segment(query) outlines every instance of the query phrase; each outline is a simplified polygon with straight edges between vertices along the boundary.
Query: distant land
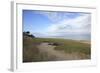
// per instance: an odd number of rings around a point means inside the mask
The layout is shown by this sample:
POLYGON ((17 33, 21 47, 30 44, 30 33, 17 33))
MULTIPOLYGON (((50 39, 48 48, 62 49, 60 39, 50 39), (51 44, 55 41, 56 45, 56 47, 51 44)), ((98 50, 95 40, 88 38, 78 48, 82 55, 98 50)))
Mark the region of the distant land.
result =
POLYGON ((66 39, 79 40, 85 40, 90 41, 91 39, 91 35, 89 34, 70 34, 66 35, 54 36, 48 36, 44 35, 40 34, 42 35, 38 34, 40 35, 34 34, 36 37, 43 38, 59 38, 66 39))

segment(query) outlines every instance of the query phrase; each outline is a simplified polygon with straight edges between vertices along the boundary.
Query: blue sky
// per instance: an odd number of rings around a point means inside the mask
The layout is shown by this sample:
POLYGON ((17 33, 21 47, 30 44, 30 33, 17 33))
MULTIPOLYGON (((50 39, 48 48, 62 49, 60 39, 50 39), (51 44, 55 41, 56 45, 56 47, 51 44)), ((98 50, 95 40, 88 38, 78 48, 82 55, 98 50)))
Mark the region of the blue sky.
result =
POLYGON ((29 31, 33 34, 38 37, 54 36, 62 36, 66 37, 66 35, 73 34, 88 34, 88 36, 91 32, 91 14, 87 13, 73 12, 57 12, 47 11, 43 11, 27 10, 23 10, 23 25, 24 31, 29 31))
POLYGON ((44 27, 45 29, 49 24, 50 23, 51 23, 49 19, 46 17, 40 14, 34 13, 34 11, 28 10, 24 10, 23 13, 23 19, 24 27, 24 31, 37 32, 41 32, 44 31, 44 27), (42 31, 41 31, 41 30, 42 30, 42 31))

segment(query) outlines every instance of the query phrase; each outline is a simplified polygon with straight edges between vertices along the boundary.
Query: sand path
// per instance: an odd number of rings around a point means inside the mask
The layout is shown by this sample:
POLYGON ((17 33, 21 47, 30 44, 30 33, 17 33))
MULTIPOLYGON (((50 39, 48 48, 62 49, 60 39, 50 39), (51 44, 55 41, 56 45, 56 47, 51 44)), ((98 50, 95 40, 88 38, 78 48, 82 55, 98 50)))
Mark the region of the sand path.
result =
POLYGON ((56 60, 75 60, 79 59, 79 55, 75 53, 71 54, 68 54, 62 51, 60 51, 53 49, 57 46, 50 45, 47 43, 41 43, 38 47, 41 53, 47 53, 49 57, 50 56, 54 56, 56 60))

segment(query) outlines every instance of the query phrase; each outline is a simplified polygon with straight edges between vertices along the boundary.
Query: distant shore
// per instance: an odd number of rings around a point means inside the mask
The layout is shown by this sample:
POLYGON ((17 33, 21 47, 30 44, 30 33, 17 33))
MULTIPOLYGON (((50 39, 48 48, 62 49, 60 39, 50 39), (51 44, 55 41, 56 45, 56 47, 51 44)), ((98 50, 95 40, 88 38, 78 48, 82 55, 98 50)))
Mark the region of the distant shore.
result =
MULTIPOLYGON (((79 40, 73 39, 61 38, 55 38, 57 37, 53 38, 53 36, 52 39, 62 39, 70 40, 77 41, 81 43, 84 43, 91 44, 91 40, 79 40)), ((36 37, 39 38, 41 37, 36 37)), ((51 39, 51 38, 48 37, 50 39, 51 39)), ((44 38, 43 36, 42 38, 44 38)), ((46 38, 47 38, 47 37, 46 37, 46 38)))
POLYGON ((81 43, 84 43, 91 44, 91 41, 85 40, 77 40, 81 43))

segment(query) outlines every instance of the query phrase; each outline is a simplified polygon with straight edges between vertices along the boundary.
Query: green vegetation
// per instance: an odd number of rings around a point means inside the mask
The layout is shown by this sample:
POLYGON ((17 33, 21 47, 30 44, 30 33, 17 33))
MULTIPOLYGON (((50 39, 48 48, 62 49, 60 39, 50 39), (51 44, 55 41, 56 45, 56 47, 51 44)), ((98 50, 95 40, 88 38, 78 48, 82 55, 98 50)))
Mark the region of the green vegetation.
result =
POLYGON ((49 61, 50 60, 47 56, 46 58, 46 53, 45 55, 41 55, 39 52, 39 50, 37 46, 41 43, 45 42, 52 43, 56 43, 60 45, 58 45, 54 48, 55 50, 64 51, 66 53, 71 53, 69 54, 74 53, 76 53, 81 56, 82 56, 82 59, 90 59, 91 53, 91 46, 90 48, 91 45, 86 43, 82 43, 74 40, 63 39, 51 38, 32 38, 28 37, 30 38, 23 38, 23 62, 30 62, 45 61, 49 61))
POLYGON ((39 51, 37 47, 35 46, 38 44, 34 43, 34 41, 30 38, 24 38, 23 41, 23 62, 27 62, 38 61, 40 60, 39 55, 39 51))
POLYGON ((82 43, 82 42, 83 41, 79 42, 75 40, 62 39, 52 38, 37 38, 37 40, 42 42, 45 41, 49 42, 49 43, 53 42, 54 43, 58 43, 59 45, 55 47, 55 50, 62 50, 67 53, 78 53, 80 55, 84 55, 86 59, 87 58, 90 58, 91 50, 91 46, 90 48, 91 45, 86 43, 82 43))
POLYGON ((64 50, 64 52, 69 53, 76 53, 80 55, 82 59, 86 59, 90 58, 91 53, 90 44, 81 43, 77 42, 67 42, 67 41, 62 45, 58 46, 54 49, 59 50, 64 50))
MULTIPOLYGON (((54 60, 54 57, 51 56, 51 57, 49 57, 47 56, 47 53, 40 53, 39 49, 38 48, 37 46, 41 43, 43 42, 47 42, 48 39, 44 39, 44 38, 31 38, 31 37, 23 37, 23 62, 39 62, 39 61, 51 61, 54 60)), ((50 40, 50 39, 49 40, 50 40)), ((50 42, 50 41, 49 42, 50 42)))

